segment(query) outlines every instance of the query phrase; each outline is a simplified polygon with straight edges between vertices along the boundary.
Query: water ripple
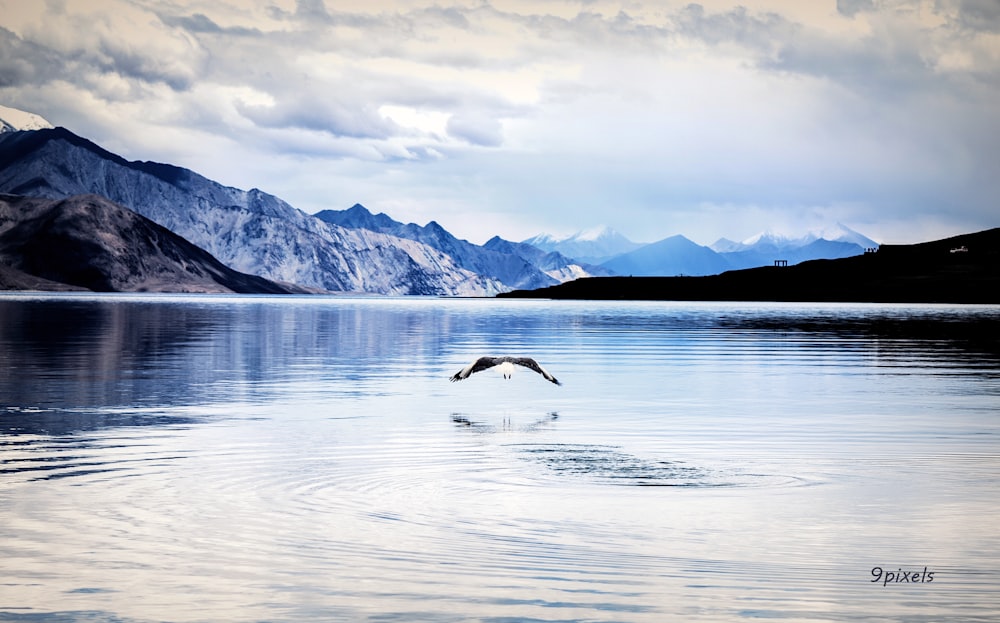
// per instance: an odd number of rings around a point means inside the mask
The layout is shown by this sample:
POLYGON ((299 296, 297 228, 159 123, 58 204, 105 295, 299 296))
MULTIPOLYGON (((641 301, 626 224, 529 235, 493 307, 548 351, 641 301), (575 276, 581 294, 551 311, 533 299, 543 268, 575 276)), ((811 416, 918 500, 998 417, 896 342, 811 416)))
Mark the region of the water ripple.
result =
POLYGON ((995 582, 997 531, 986 518, 996 516, 1000 470, 997 349, 980 345, 984 327, 996 335, 997 311, 977 311, 985 320, 952 330, 966 310, 920 312, 927 323, 887 322, 885 308, 636 304, 411 300, 199 299, 170 302, 2 305, 0 312, 0 515, 0 620, 78 622, 220 621, 717 621, 767 617, 803 620, 986 620, 1000 611, 995 582), (565 384, 557 388, 525 374, 510 381, 484 375, 458 385, 446 381, 457 367, 482 352, 537 353, 565 384), (931 585, 872 585, 874 567, 935 570, 931 585), (81 316, 73 330, 50 334, 63 318, 81 316))
POLYGON ((117 473, 119 477, 129 475, 147 475, 166 468, 166 464, 187 457, 186 453, 178 453, 157 448, 150 438, 129 441, 119 438, 96 437, 92 438, 51 438, 28 436, 20 436, 12 438, 0 438, 0 451, 2 455, 0 462, 0 474, 6 483, 75 478, 117 473))
POLYGON ((627 486, 678 487, 704 487, 708 488, 762 486, 776 486, 802 484, 803 480, 798 478, 745 472, 734 470, 725 471, 691 465, 684 462, 644 458, 627 452, 618 446, 595 444, 538 443, 510 444, 523 458, 542 464, 555 475, 583 477, 599 483, 627 486))

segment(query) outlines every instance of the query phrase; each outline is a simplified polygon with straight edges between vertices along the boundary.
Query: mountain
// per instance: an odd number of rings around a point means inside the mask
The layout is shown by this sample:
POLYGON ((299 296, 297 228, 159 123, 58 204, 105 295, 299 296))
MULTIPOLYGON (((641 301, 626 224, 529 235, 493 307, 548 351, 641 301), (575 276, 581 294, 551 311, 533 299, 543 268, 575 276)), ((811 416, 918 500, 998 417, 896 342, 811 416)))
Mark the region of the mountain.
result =
MULTIPOLYGON (((582 265, 593 263, 606 270, 621 275, 700 275, 715 274, 730 270, 772 265, 775 260, 783 260, 791 264, 814 259, 833 259, 862 254, 866 249, 878 247, 876 242, 838 223, 836 227, 795 238, 785 237, 769 232, 764 232, 741 242, 736 242, 722 238, 709 247, 699 246, 683 236, 675 236, 646 245, 632 242, 609 227, 600 227, 575 233, 571 236, 559 238, 548 234, 541 234, 522 242, 545 251, 556 251, 575 260, 582 265)), ((596 276, 600 273, 591 268, 590 273, 596 276)))
MULTIPOLYGON (((924 303, 1000 304, 1000 227, 988 230, 914 245, 885 245, 861 255, 831 260, 812 260, 788 267, 767 266, 696 277, 607 277, 582 279, 539 290, 502 293, 500 297, 605 300, 670 300, 924 303)), ((995 322, 983 322, 979 334, 969 336, 969 340, 997 345, 995 322)))
POLYGON ((384 214, 373 214, 360 204, 343 211, 327 210, 311 217, 278 198, 256 189, 247 191, 226 187, 184 168, 153 162, 129 161, 35 115, 0 106, 0 192, 55 199, 90 193, 103 196, 156 222, 202 248, 233 269, 279 282, 299 284, 311 290, 370 292, 374 293, 485 296, 512 289, 539 288, 578 278, 611 274, 696 274, 770 264, 779 259, 793 264, 818 257, 835 258, 859 254, 877 244, 845 227, 793 240, 766 233, 739 243, 721 240, 714 245, 718 253, 677 236, 643 247, 605 226, 559 238, 542 234, 518 244, 496 238, 481 246, 457 238, 433 221, 424 226, 400 223, 384 214))
POLYGON ((770 265, 776 260, 786 261, 791 265, 815 259, 836 259, 863 254, 865 249, 853 243, 831 241, 820 239, 802 246, 788 246, 784 247, 764 246, 753 247, 743 250, 720 253, 722 257, 728 261, 732 269, 739 269, 770 265))
POLYGON ((783 249, 804 247, 818 240, 855 244, 863 249, 877 247, 878 243, 838 222, 835 226, 816 231, 812 231, 800 237, 791 237, 779 234, 769 230, 761 232, 741 242, 735 242, 722 238, 711 246, 715 251, 722 252, 742 251, 756 248, 783 249))
POLYGON ((854 244, 865 249, 870 249, 880 246, 877 242, 838 222, 835 226, 807 234, 802 241, 808 244, 818 240, 823 240, 854 244))
POLYGON ((614 273, 602 267, 583 263, 567 257, 556 251, 546 252, 530 244, 508 241, 496 236, 482 245, 487 249, 520 257, 558 282, 565 282, 570 280, 592 276, 606 276, 614 273))
POLYGON ((232 270, 205 251, 146 218, 96 195, 85 195, 56 200, 0 194, 0 263, 5 267, 0 276, 0 288, 51 290, 82 289, 105 292, 137 292, 293 293, 303 290, 232 270))
POLYGON ((749 268, 773 264, 774 260, 786 260, 790 265, 814 259, 836 259, 863 254, 866 249, 878 248, 878 243, 839 223, 835 227, 807 234, 796 238, 780 235, 770 231, 762 232, 741 242, 735 242, 722 238, 710 247, 727 259, 733 269, 749 268))
POLYGON ((0 105, 0 133, 18 131, 35 130, 53 128, 52 124, 43 118, 35 114, 0 105))
POLYGON ((711 249, 697 244, 681 235, 676 235, 641 247, 633 251, 618 256, 601 265, 619 275, 647 276, 666 275, 705 275, 716 274, 729 269, 730 265, 722 256, 711 249))
POLYGON ((0 192, 54 199, 95 193, 142 215, 204 249, 234 270, 312 289, 390 294, 491 295, 505 289, 504 284, 460 267, 447 254, 417 241, 363 229, 349 229, 325 222, 296 209, 280 199, 257 189, 246 191, 224 186, 183 168, 161 163, 128 161, 63 128, 0 133, 0 192))
POLYGON ((314 215, 321 220, 344 227, 374 231, 421 242, 451 256, 459 267, 501 282, 507 289, 544 287, 575 278, 605 274, 607 272, 595 267, 585 266, 558 253, 547 254, 533 247, 512 243, 495 238, 481 246, 456 238, 433 220, 424 227, 413 223, 403 224, 382 213, 373 214, 359 203, 346 210, 324 210, 314 215))
POLYGON ((708 248, 710 248, 718 253, 723 253, 734 252, 742 250, 744 243, 733 241, 724 237, 719 239, 708 248))
POLYGON ((616 256, 638 249, 643 245, 631 241, 624 236, 607 226, 602 226, 593 229, 581 231, 566 237, 557 237, 547 234, 541 234, 525 240, 521 243, 532 245, 544 251, 557 252, 565 256, 586 264, 599 265, 616 256))
POLYGON ((545 287, 559 282, 516 255, 503 253, 488 249, 457 238, 433 220, 424 227, 413 223, 403 224, 382 213, 375 215, 360 204, 355 204, 351 209, 341 211, 326 210, 316 213, 315 217, 325 222, 347 228, 378 232, 425 244, 451 257, 459 267, 502 284, 504 289, 545 287))
POLYGON ((362 229, 385 233, 403 228, 403 224, 393 219, 384 213, 374 214, 364 206, 359 203, 346 210, 323 210, 313 215, 326 222, 353 229, 362 229))

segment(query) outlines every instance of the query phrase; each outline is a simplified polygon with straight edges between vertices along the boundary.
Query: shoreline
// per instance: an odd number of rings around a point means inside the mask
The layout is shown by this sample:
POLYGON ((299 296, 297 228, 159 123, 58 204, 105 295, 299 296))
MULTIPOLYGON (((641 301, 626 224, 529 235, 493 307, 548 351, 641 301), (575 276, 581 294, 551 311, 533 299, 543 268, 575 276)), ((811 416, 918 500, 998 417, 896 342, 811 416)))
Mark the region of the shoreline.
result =
POLYGON ((731 271, 709 276, 626 276, 585 278, 535 290, 520 290, 499 294, 497 298, 534 298, 592 300, 644 300, 786 302, 901 303, 1000 304, 1000 227, 984 231, 915 245, 884 245, 876 251, 852 257, 832 260, 813 260, 790 266, 769 266, 731 271))

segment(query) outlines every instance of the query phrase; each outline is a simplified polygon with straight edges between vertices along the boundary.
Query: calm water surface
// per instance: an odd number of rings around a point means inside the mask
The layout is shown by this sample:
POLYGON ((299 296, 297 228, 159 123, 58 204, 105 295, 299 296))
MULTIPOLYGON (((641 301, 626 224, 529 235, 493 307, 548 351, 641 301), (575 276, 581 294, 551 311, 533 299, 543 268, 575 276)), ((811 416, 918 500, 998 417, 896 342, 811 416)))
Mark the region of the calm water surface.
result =
POLYGON ((33 622, 510 621, 998 621, 1000 610, 1000 307, 628 303, 297 297, 10 295, 0 296, 0 620, 33 622), (452 384, 447 377, 481 354, 533 355, 565 384, 558 388, 525 369, 508 381, 489 371, 452 384))

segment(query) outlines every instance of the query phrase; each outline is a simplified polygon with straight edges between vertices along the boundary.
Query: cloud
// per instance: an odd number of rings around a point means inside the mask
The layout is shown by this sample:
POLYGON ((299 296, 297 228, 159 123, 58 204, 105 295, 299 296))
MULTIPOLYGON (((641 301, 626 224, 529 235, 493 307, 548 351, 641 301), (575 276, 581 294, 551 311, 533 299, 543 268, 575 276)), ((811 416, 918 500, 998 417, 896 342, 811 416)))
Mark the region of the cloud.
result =
POLYGON ((330 16, 326 9, 322 0, 296 0, 296 8, 295 17, 300 20, 315 23, 315 22, 326 23, 330 23, 330 16))
MULTIPOLYGON (((386 0, 376 6, 316 1, 66 0, 61 4, 0 0, 0 101, 34 111, 129 156, 175 162, 234 186, 264 188, 307 210, 362 203, 406 220, 454 218, 472 229, 479 223, 506 223, 512 230, 575 229, 605 222, 642 238, 703 230, 706 241, 755 233, 707 230, 767 217, 802 222, 807 215, 846 221, 877 213, 884 221, 952 222, 957 229, 995 222, 995 198, 1000 192, 992 164, 1000 151, 1000 6, 993 0, 839 0, 835 11, 811 3, 663 2, 548 1, 544 3, 447 2, 386 0)), ((456 232, 480 241, 505 231, 456 232)))
POLYGON ((501 145, 503 141, 502 126, 498 119, 475 113, 471 114, 459 112, 449 118, 447 125, 447 131, 450 135, 476 145, 490 147, 496 147, 501 145))
POLYGON ((193 34, 226 35, 259 37, 263 34, 259 29, 237 26, 223 28, 203 13, 196 13, 188 15, 174 15, 161 13, 158 18, 165 24, 193 34))
POLYGON ((963 27, 972 30, 996 34, 1000 29, 1000 4, 992 0, 959 0, 958 6, 959 21, 963 27))
POLYGON ((736 44, 753 53, 767 57, 784 42, 798 35, 802 27, 773 12, 754 13, 741 5, 725 12, 709 13, 701 5, 691 4, 680 10, 675 17, 678 33, 710 45, 736 44))
POLYGON ((873 0, 837 0, 836 6, 838 13, 848 17, 852 17, 861 12, 871 11, 875 10, 875 5, 873 0))
POLYGON ((62 64, 59 56, 48 49, 31 41, 26 41, 13 32, 0 26, 0 87, 15 87, 31 84, 38 84, 48 82, 61 73, 60 68, 62 64))
POLYGON ((259 105, 236 102, 236 109, 244 116, 260 127, 279 129, 298 129, 325 132, 336 136, 365 139, 383 139, 390 136, 395 126, 368 106, 360 105, 349 100, 339 101, 326 97, 297 94, 295 98, 287 97, 272 105, 259 105))

